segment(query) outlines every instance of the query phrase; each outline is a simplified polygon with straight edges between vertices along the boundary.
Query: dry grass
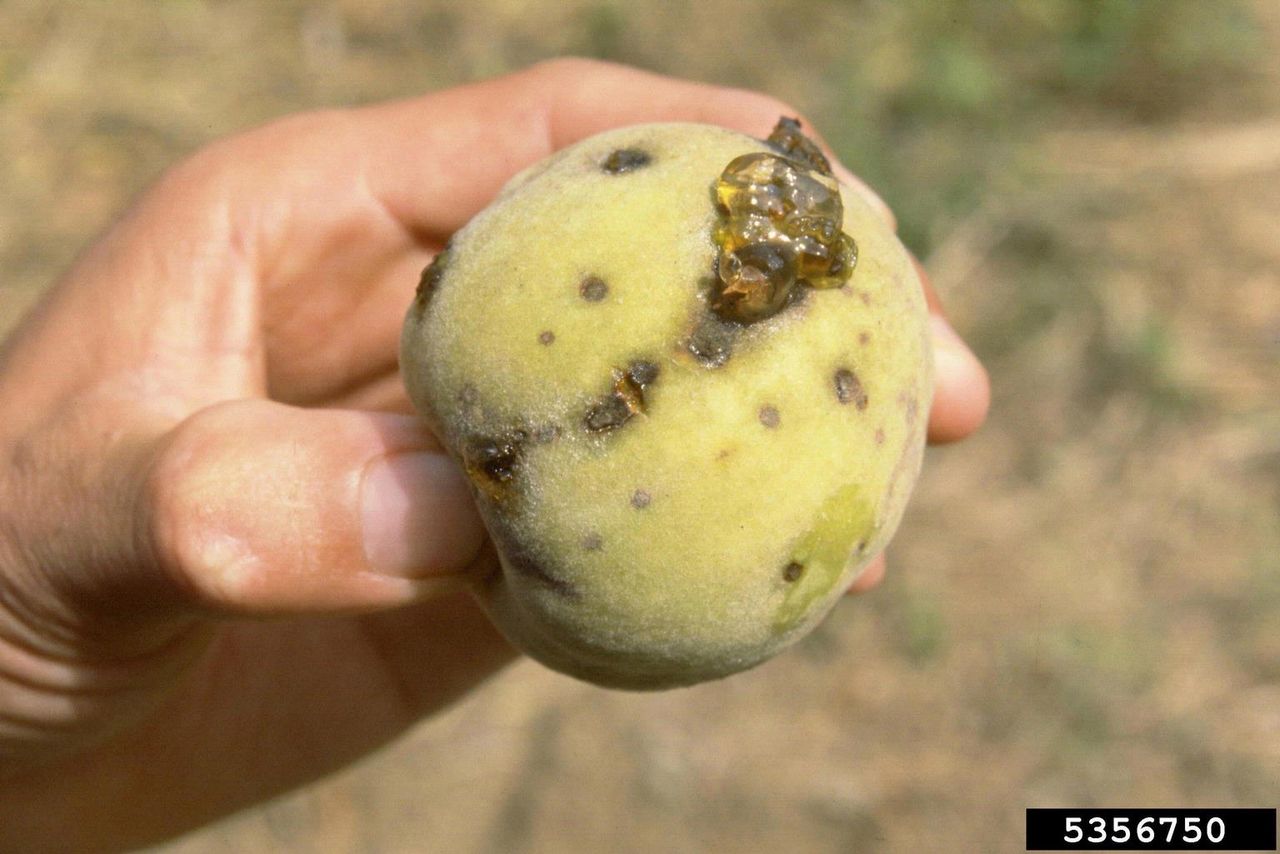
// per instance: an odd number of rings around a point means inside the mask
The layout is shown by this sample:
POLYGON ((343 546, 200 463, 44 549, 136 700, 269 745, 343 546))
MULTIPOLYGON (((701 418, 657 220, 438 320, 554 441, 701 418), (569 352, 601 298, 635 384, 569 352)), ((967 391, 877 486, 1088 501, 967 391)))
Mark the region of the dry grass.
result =
POLYGON ((269 850, 399 851, 1019 850, 1025 805, 1275 805, 1280 796, 1280 249, 1280 102, 1276 101, 1280 14, 1262 2, 1234 29, 1205 29, 1220 4, 1183 5, 1155 35, 1128 21, 1080 22, 1064 3, 1021 4, 994 20, 950 19, 933 4, 782 2, 739 15, 739 3, 688 4, 674 12, 610 3, 257 3, 1 1, 0 10, 0 331, 163 166, 210 138, 294 109, 406 94, 504 70, 564 51, 604 54, 678 74, 770 89, 816 116, 849 161, 885 187, 964 330, 990 363, 997 393, 990 426, 966 446, 933 452, 880 592, 842 607, 816 635, 771 665, 724 682, 655 697, 606 693, 523 663, 465 704, 349 772, 171 845, 170 851, 269 850), (1166 55, 1167 45, 1208 31, 1233 58, 1166 55), (1058 65, 1035 65, 1043 44, 1065 57, 1058 65))

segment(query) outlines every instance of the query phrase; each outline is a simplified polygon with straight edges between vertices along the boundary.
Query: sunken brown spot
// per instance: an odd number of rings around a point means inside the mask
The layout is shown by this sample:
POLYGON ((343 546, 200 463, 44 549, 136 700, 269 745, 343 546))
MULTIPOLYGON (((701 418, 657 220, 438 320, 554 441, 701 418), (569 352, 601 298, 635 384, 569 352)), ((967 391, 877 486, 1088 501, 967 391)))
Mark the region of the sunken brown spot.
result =
POLYGON ((472 436, 465 441, 462 448, 463 466, 469 478, 480 494, 495 502, 507 501, 514 493, 521 462, 523 446, 528 437, 524 430, 514 430, 499 436, 472 436))
POLYGON ((834 384, 837 400, 843 405, 853 403, 859 411, 865 410, 868 404, 868 397, 857 375, 849 368, 840 368, 834 374, 834 384))
POLYGON ((652 498, 649 492, 642 489, 636 489, 631 498, 631 505, 636 509, 644 509, 650 505, 652 498))
POLYGON ((615 150, 609 154, 601 164, 600 168, 605 173, 614 175, 623 174, 643 168, 652 162, 652 156, 647 152, 638 148, 625 148, 615 150))
POLYGON ((612 392, 591 405, 584 416, 584 425, 589 432, 602 432, 618 428, 645 409, 645 390, 656 380, 660 369, 655 363, 644 361, 634 361, 625 372, 614 371, 613 377, 614 387, 612 392))
POLYGON ((871 336, 869 332, 863 331, 858 334, 858 343, 863 346, 867 345, 871 341, 871 336))
POLYGON ((555 333, 549 330, 546 330, 539 333, 538 338, 539 343, 543 345, 549 345, 555 342, 555 333))
POLYGON ((883 428, 877 428, 874 435, 874 441, 877 446, 883 445, 886 437, 883 428))
POLYGON ((771 405, 766 404, 759 409, 758 418, 761 424, 767 428, 772 429, 776 429, 780 424, 780 414, 778 409, 771 405))
POLYGON ((444 249, 435 256, 429 264, 422 272, 416 289, 414 307, 419 317, 423 314, 443 279, 449 260, 450 252, 447 244, 444 249))
POLYGON ((642 390, 647 388, 657 379, 660 369, 657 364, 642 360, 638 360, 631 363, 628 369, 627 375, 630 380, 642 390))
POLYGON ((579 291, 580 295, 585 301, 594 303, 603 301, 607 295, 608 291, 608 284, 598 276, 592 275, 583 279, 579 285, 579 291))
POLYGON ((695 327, 688 340, 686 348, 702 366, 710 368, 720 368, 730 359, 740 327, 713 317, 706 317, 695 327))
POLYGON ((621 426, 634 415, 637 410, 632 409, 627 400, 619 395, 613 394, 594 404, 588 409, 584 418, 584 425, 589 432, 602 432, 615 429, 621 426))
POLYGON ((793 561, 787 564, 783 570, 782 577, 785 582, 793 583, 799 580, 802 575, 805 567, 800 563, 793 561))
POLYGON ((603 538, 597 533, 592 532, 583 537, 582 546, 584 550, 593 552, 602 550, 603 546, 603 538))

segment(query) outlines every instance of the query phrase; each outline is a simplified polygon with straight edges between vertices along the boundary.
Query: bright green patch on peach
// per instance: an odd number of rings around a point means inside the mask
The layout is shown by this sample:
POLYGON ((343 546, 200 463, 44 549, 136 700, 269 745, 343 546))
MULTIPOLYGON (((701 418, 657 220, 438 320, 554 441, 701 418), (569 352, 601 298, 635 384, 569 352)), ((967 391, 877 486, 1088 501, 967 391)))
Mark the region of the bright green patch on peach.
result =
POLYGON ((814 527, 804 534, 792 554, 792 565, 800 568, 792 571, 798 577, 775 615, 774 628, 783 632, 794 629, 811 614, 814 602, 830 594, 843 576, 852 556, 860 557, 875 533, 875 511, 871 504, 861 497, 861 487, 857 484, 849 484, 836 492, 821 505, 814 527))

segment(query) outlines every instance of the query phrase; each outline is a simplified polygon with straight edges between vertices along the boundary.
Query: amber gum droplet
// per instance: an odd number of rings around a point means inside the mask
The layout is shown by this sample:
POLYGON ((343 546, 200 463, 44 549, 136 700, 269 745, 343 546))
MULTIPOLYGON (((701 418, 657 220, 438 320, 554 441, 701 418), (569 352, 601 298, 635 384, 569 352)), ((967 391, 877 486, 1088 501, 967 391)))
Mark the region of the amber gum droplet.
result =
POLYGON ((823 289, 840 287, 850 278, 856 261, 856 243, 842 231, 843 211, 838 184, 831 175, 829 163, 814 143, 802 135, 798 120, 782 117, 767 141, 781 154, 755 152, 737 157, 725 167, 714 188, 720 219, 712 234, 720 250, 717 260, 717 281, 711 296, 711 308, 718 316, 740 323, 752 323, 776 314, 788 304, 797 285, 823 289))

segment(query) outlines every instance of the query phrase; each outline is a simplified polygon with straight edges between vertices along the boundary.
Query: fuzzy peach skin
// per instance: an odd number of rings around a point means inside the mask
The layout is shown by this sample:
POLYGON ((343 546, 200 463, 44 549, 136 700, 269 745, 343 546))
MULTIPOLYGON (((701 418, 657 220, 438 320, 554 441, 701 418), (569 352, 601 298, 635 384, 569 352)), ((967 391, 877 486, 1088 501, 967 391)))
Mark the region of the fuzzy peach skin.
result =
POLYGON ((743 326, 718 321, 707 303, 717 212, 710 191, 725 165, 740 154, 771 151, 761 140, 710 125, 667 123, 626 127, 587 139, 518 175, 491 205, 454 236, 444 258, 429 270, 404 326, 400 359, 410 397, 466 468, 503 565, 482 587, 485 608, 510 641, 554 669, 606 686, 634 689, 668 688, 720 677, 760 663, 812 630, 894 532, 920 468, 933 381, 926 303, 913 263, 884 220, 859 193, 843 188, 844 229, 860 247, 857 265, 845 287, 811 291, 769 319, 743 326), (636 365, 645 376, 642 406, 621 422, 609 413, 610 394, 636 365))

